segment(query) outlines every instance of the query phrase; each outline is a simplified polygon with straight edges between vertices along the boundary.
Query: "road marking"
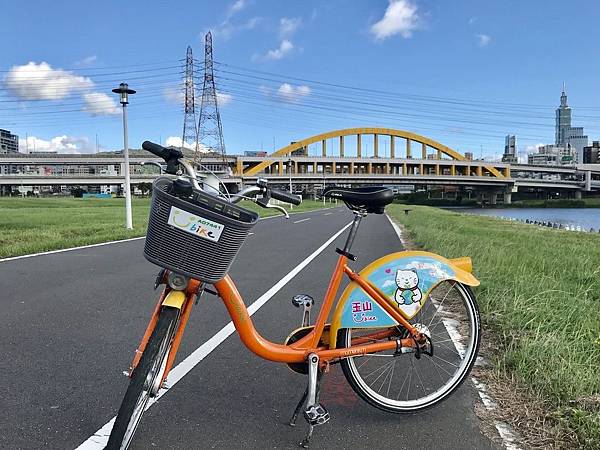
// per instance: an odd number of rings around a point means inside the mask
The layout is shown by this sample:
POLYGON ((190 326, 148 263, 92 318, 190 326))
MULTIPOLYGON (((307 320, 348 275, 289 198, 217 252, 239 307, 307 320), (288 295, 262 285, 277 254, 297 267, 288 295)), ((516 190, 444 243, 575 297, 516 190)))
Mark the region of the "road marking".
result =
POLYGON ((312 218, 307 218, 303 219, 296 221, 293 222, 294 224, 299 223, 310 220, 312 218))
MULTIPOLYGON (((169 387, 166 389, 161 389, 156 397, 148 402, 146 410, 152 406, 162 396, 231 335, 236 329, 231 321, 217 333, 193 352, 172 370, 169 375, 167 381, 169 387)), ((316 250, 293 269, 253 303, 248 308, 248 312, 251 317, 256 312, 265 304, 291 280, 331 244, 336 239, 347 229, 351 226, 352 223, 348 223, 325 242, 316 250)), ((116 417, 114 417, 93 435, 80 445, 76 450, 91 450, 104 449, 107 443, 116 417)))
POLYGON ((332 212, 328 212, 328 213, 323 214, 326 216, 333 214, 332 212))
POLYGON ((37 253, 5 258, 0 260, 0 262, 4 262, 21 259, 52 254, 78 250, 108 245, 133 241, 143 239, 145 238, 145 236, 139 237, 126 239, 106 242, 75 247, 63 249, 49 251, 37 253))

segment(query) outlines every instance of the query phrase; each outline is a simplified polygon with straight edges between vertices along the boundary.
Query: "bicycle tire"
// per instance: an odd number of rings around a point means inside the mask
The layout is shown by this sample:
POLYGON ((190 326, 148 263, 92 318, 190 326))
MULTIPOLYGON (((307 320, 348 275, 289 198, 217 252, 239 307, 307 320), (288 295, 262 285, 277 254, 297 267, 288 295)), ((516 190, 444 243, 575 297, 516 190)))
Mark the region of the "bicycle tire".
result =
POLYGON ((168 351, 176 329, 175 325, 179 316, 179 309, 170 307, 162 307, 156 327, 150 337, 140 360, 134 371, 113 426, 107 445, 105 450, 126 450, 129 446, 148 402, 152 395, 151 391, 159 375, 162 376, 168 351))
MULTIPOLYGON (((418 361, 411 352, 403 355, 382 355, 378 354, 344 358, 341 362, 343 372, 352 389, 365 401, 381 410, 393 413, 413 413, 427 409, 450 397, 468 376, 476 360, 481 337, 481 329, 479 311, 474 295, 470 287, 455 282, 454 285, 462 297, 470 323, 469 327, 471 334, 468 340, 468 346, 464 350, 464 355, 457 371, 440 389, 428 394, 425 386, 428 380, 423 381, 422 376, 415 380, 420 382, 424 397, 408 400, 414 364, 426 364, 429 359, 430 368, 434 369, 440 377, 444 376, 435 362, 436 340, 432 338, 435 356, 431 357, 423 354, 418 361), (398 396, 394 399, 389 396, 390 387, 388 387, 386 396, 376 392, 374 388, 378 380, 373 381, 373 387, 369 386, 365 380, 366 376, 361 374, 356 361, 366 357, 379 355, 402 359, 412 365, 411 372, 411 380, 407 389, 407 400, 398 400, 403 390, 406 379, 402 382, 398 396)), ((444 328, 436 330, 436 334, 444 334, 448 337, 447 341, 456 348, 456 352, 460 357, 459 344, 448 326, 454 327, 455 323, 448 325, 444 322, 444 328)), ((352 336, 352 329, 344 329, 339 331, 338 347, 347 348, 351 342, 352 336)), ((392 374, 387 373, 382 385, 388 382, 391 387, 394 376, 395 363, 391 363, 395 359, 391 359, 385 364, 390 364, 391 368, 386 370, 392 374)), ((437 306, 432 321, 443 308, 437 306)), ((434 303, 431 296, 427 301, 434 303)), ((437 351, 442 351, 441 343, 437 351)), ((377 377, 384 376, 382 371, 377 377)), ((450 309, 451 315, 455 313, 450 309)), ((413 317, 412 324, 416 322, 413 317)), ((457 321, 455 316, 452 320, 457 321)))

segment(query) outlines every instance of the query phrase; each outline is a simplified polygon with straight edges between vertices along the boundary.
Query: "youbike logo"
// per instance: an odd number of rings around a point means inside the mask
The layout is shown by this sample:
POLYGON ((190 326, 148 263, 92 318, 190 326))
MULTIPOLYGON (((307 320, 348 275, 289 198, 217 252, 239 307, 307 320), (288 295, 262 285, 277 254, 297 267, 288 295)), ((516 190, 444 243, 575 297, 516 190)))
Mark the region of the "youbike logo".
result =
POLYGON ((225 227, 223 225, 187 212, 172 205, 169 217, 168 224, 201 238, 207 239, 216 242, 219 240, 221 234, 225 227))
POLYGON ((370 322, 374 322, 378 320, 377 316, 366 314, 373 311, 372 304, 370 301, 366 301, 362 302, 357 301, 351 303, 352 311, 352 318, 354 323, 370 322))

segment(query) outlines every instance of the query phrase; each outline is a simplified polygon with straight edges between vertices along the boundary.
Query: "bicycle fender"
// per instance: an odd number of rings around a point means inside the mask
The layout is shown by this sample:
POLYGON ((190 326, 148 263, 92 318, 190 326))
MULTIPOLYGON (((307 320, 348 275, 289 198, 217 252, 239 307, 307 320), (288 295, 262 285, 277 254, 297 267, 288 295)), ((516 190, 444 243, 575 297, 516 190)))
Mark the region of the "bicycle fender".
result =
POLYGON ((185 292, 177 290, 171 290, 167 295, 163 301, 161 306, 167 306, 176 308, 181 310, 186 299, 186 295, 185 292))
MULTIPOLYGON (((472 269, 471 259, 467 257, 452 259, 448 259, 433 253, 421 251, 405 251, 387 255, 374 261, 360 271, 359 275, 384 295, 393 306, 408 320, 415 316, 426 302, 432 289, 443 281, 452 280, 471 286, 479 286, 479 281, 470 273, 472 269)), ((343 292, 334 312, 330 335, 330 348, 335 348, 338 330, 342 328, 385 328, 398 325, 398 322, 354 282, 351 282, 343 292)))

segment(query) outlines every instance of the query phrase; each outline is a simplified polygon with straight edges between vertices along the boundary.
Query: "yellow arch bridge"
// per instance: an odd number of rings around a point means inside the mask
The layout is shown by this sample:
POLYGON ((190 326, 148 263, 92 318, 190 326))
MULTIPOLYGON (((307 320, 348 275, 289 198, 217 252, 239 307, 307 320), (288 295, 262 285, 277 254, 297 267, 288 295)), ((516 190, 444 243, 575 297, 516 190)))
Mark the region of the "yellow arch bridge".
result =
POLYGON ((383 175, 411 177, 417 175, 432 177, 486 177, 487 181, 506 182, 510 176, 510 167, 506 164, 497 164, 480 161, 473 161, 452 149, 430 138, 406 131, 388 128, 348 128, 319 134, 290 144, 265 157, 242 156, 236 159, 236 175, 246 178, 261 176, 314 176, 319 174, 346 175, 350 177, 369 175, 383 175), (320 147, 320 156, 310 156, 308 148, 315 144, 320 147))

